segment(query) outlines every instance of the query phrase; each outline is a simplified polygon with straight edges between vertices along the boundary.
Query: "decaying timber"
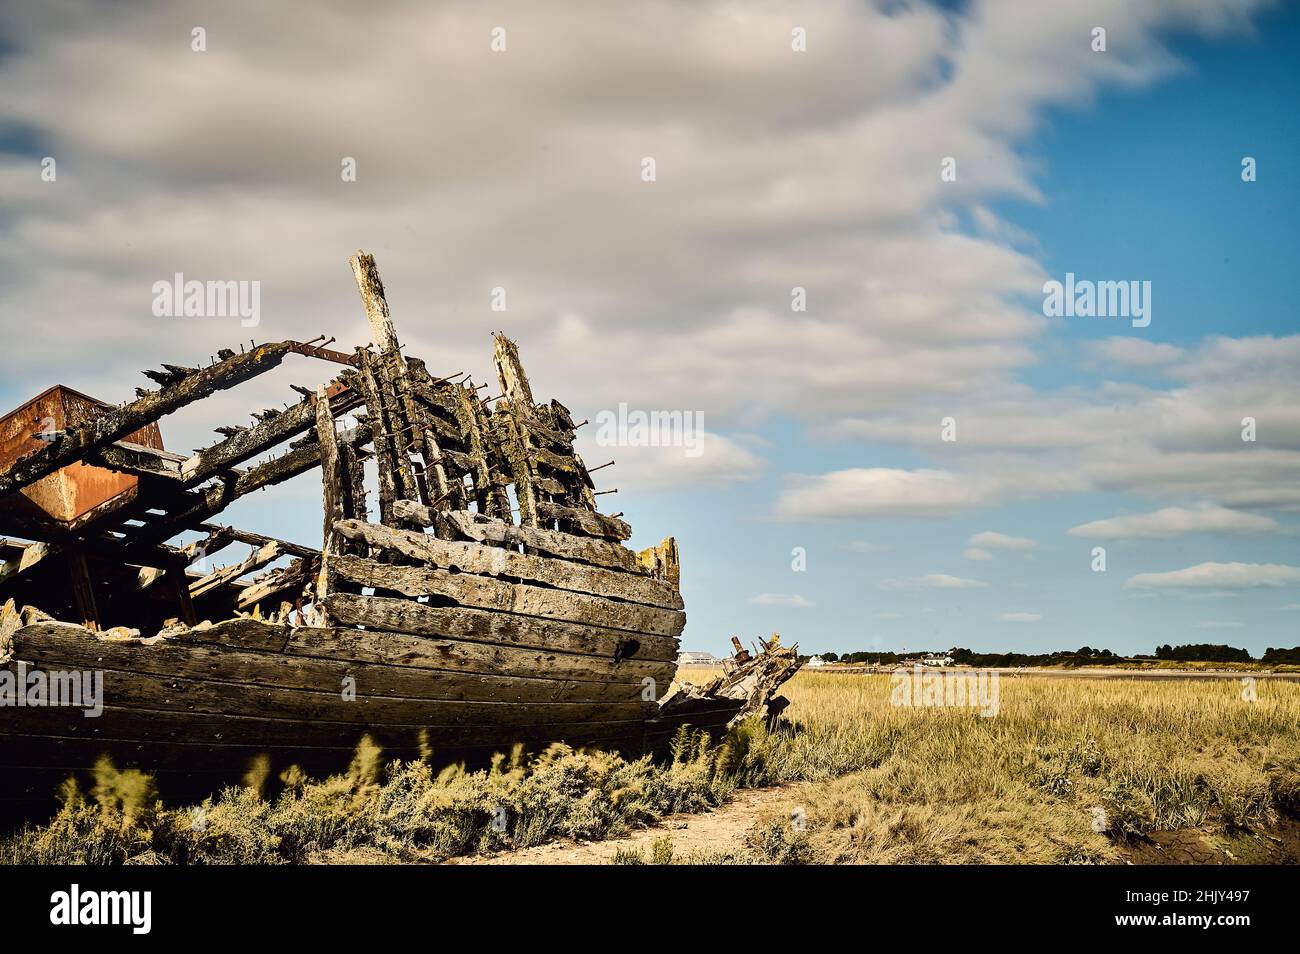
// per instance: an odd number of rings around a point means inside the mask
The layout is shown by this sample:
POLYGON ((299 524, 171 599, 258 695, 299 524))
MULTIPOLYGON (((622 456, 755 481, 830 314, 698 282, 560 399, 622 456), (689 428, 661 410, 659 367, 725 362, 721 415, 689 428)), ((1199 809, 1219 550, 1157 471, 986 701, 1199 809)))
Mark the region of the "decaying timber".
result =
POLYGON ((155 774, 164 793, 198 792, 243 773, 254 756, 316 772, 340 769, 366 735, 393 757, 483 761, 517 743, 537 748, 555 740, 639 752, 659 746, 683 724, 716 731, 752 714, 780 711, 776 690, 799 666, 794 651, 773 641, 753 656, 741 649, 713 684, 673 686, 684 616, 677 545, 672 538, 638 552, 625 545, 633 530, 623 519, 598 512, 592 476, 573 446, 578 424, 559 402, 537 403, 514 341, 495 335, 494 361, 500 398, 482 399, 482 387, 461 373, 438 378, 401 349, 373 257, 358 252, 352 263, 374 343, 345 353, 326 340, 273 342, 218 354, 208 367, 169 366, 145 373, 160 387, 116 408, 64 389, 52 389, 0 421, 0 534, 0 614, 0 796, 11 804, 47 800, 59 782, 108 756, 118 766, 155 774), (188 456, 163 449, 159 418, 283 363, 291 355, 333 362, 336 376, 282 409, 266 409, 248 426, 221 427, 221 440, 188 456), (321 542, 318 550, 212 521, 236 499, 317 468, 322 482, 321 542), (248 552, 214 566, 213 555, 242 544, 248 552), (44 694, 32 694, 32 673, 44 674, 44 694), (81 690, 75 701, 50 694, 81 690))

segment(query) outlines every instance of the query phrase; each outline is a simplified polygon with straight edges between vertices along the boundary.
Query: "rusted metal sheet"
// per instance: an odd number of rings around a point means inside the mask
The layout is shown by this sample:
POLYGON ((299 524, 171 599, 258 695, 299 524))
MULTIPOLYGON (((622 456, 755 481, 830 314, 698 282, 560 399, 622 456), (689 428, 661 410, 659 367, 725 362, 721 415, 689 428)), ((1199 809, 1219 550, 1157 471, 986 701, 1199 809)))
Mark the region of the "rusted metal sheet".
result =
MULTIPOLYGON (((75 529, 81 520, 110 502, 130 494, 138 484, 137 477, 81 462, 75 462, 23 487, 17 495, 10 495, 0 502, 0 508, 20 510, 30 518, 51 524, 65 530, 75 529)), ((41 448, 63 431, 81 426, 112 406, 63 385, 55 385, 0 419, 0 472, 31 452, 41 448)), ((150 423, 124 438, 130 443, 161 450, 164 444, 157 423, 150 423)))

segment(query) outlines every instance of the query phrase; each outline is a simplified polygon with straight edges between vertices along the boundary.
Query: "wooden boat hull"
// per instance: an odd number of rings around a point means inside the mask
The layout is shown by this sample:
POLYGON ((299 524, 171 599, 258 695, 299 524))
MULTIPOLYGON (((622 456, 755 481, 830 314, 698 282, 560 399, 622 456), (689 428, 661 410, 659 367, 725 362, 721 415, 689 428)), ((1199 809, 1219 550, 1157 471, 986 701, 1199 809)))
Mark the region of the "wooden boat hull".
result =
POLYGON ((119 768, 138 768, 154 774, 165 794, 210 790, 214 778, 237 780, 256 757, 266 756, 274 773, 293 765, 315 773, 345 769, 362 737, 369 736, 390 757, 479 762, 518 743, 536 749, 554 741, 638 749, 675 672, 675 638, 639 633, 643 644, 630 659, 613 653, 631 635, 559 621, 506 620, 478 611, 338 594, 340 611, 362 613, 369 602, 389 610, 403 602, 407 628, 426 628, 438 619, 451 636, 341 627, 299 627, 241 618, 147 638, 106 638, 74 624, 43 620, 15 631, 6 671, 30 681, 33 673, 97 673, 102 680, 102 713, 90 718, 82 707, 10 704, 0 711, 0 765, 7 799, 49 799, 53 787, 68 774, 85 774, 105 755, 119 768))

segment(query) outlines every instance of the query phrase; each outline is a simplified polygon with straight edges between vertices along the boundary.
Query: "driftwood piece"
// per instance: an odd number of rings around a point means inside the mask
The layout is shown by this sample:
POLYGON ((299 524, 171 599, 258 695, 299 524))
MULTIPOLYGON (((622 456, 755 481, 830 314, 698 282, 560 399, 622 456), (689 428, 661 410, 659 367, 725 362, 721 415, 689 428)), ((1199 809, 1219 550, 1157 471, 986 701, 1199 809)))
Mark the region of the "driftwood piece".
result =
POLYGON ((796 647, 782 647, 776 634, 756 657, 743 660, 729 660, 732 669, 705 685, 682 682, 675 684, 673 691, 664 699, 654 723, 661 732, 683 724, 689 724, 708 729, 720 729, 760 713, 772 716, 779 714, 788 703, 776 695, 777 690, 799 670, 800 664, 796 647))

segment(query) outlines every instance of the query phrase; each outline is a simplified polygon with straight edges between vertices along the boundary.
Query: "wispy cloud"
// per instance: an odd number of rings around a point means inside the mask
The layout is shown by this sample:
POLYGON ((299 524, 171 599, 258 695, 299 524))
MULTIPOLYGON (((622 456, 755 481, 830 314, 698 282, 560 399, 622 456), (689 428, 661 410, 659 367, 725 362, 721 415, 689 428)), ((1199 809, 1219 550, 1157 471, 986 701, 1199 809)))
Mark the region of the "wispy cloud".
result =
POLYGON ((943 574, 929 574, 924 576, 914 577, 899 577, 887 579, 880 583, 880 588, 887 590, 925 589, 965 589, 980 588, 988 586, 986 582, 943 574))
POLYGON ((1125 588, 1174 589, 1210 587, 1229 588, 1275 587, 1300 584, 1300 567, 1278 564, 1258 564, 1235 562, 1227 563, 1208 562, 1174 571, 1136 574, 1124 583, 1125 588))
POLYGON ((1035 541, 1031 539, 1011 536, 993 531, 985 531, 973 535, 968 541, 969 546, 992 550, 993 549, 1019 551, 1026 551, 1035 549, 1037 545, 1035 541))
POLYGON ((814 606, 813 602, 798 594, 785 594, 763 593, 750 598, 749 602, 755 605, 771 607, 800 608, 808 608, 814 606))
POLYGON ((1068 532, 1071 536, 1101 539, 1165 538, 1195 533, 1261 534, 1279 530, 1279 523, 1270 517, 1227 508, 1206 502, 1194 508, 1170 507, 1147 513, 1119 516, 1090 522, 1071 528, 1068 532))

